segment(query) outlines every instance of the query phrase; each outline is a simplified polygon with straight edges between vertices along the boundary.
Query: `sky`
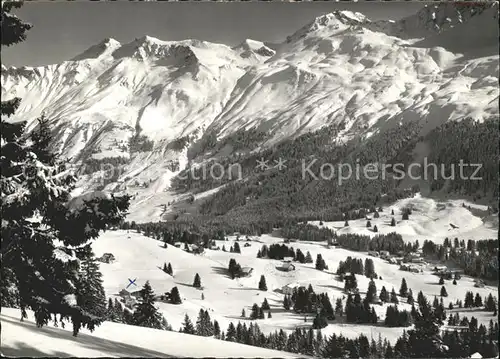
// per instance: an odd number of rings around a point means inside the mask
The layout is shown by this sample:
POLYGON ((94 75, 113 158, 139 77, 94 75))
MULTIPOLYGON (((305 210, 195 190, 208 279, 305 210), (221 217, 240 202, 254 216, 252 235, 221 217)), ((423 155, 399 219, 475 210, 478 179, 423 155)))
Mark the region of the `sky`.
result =
POLYGON ((317 16, 337 10, 348 10, 361 12, 372 20, 385 19, 395 20, 416 13, 424 4, 416 2, 301 2, 297 3, 283 2, 116 2, 63 1, 65 2, 26 2, 22 8, 15 11, 16 15, 33 25, 24 42, 2 50, 2 64, 9 66, 39 66, 58 63, 72 58, 94 45, 109 37, 125 43, 146 35, 167 41, 193 38, 201 40, 222 43, 233 46, 248 38, 276 43, 284 41, 286 37, 311 21, 317 16))

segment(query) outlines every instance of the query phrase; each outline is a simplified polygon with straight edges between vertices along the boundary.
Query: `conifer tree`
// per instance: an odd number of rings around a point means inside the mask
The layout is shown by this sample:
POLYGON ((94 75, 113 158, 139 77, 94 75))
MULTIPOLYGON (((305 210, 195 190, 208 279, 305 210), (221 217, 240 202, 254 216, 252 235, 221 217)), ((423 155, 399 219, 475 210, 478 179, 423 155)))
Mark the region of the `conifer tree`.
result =
POLYGON ((380 292, 379 297, 381 301, 386 303, 389 302, 389 294, 386 289, 385 286, 383 286, 380 292))
POLYGON ((447 297, 448 295, 448 294, 446 290, 445 286, 442 286, 440 292, 440 296, 443 297, 447 297))
POLYGON ((326 264, 321 255, 322 254, 318 254, 317 257, 315 265, 315 269, 323 271, 325 269, 326 265, 326 264))
POLYGON ((196 273, 194 278, 193 287, 197 288, 201 288, 201 279, 198 273, 196 273))
POLYGON ((109 298, 108 300, 107 313, 107 318, 108 320, 113 322, 116 320, 115 315, 114 307, 114 303, 112 299, 113 298, 109 298))
POLYGON ((373 259, 369 258, 367 258, 365 259, 364 272, 365 276, 369 278, 376 278, 377 276, 374 265, 373 259))
POLYGON ((164 320, 165 320, 161 314, 155 306, 154 297, 154 292, 147 280, 140 292, 140 296, 141 300, 135 305, 135 310, 132 318, 134 325, 158 329, 166 329, 164 320))
POLYGON ((284 309, 288 311, 289 309, 290 311, 291 302, 290 304, 290 299, 288 295, 285 295, 283 303, 284 309))
POLYGON ((185 314, 184 320, 183 322, 181 331, 186 334, 196 334, 196 331, 194 326, 191 320, 187 314, 185 314))
POLYGON ((233 323, 231 321, 230 324, 228 326, 227 332, 225 338, 226 336, 226 341, 230 341, 234 342, 236 339, 236 329, 233 323))
POLYGON ((266 281, 264 275, 261 275, 261 277, 259 283, 259 290, 263 291, 267 291, 267 286, 266 281))
POLYGON ((212 336, 214 333, 214 329, 213 324, 210 318, 208 311, 201 309, 200 309, 196 325, 196 334, 202 336, 212 336))
POLYGON ((408 292, 407 298, 407 302, 408 304, 413 305, 414 301, 412 290, 410 289, 408 292))
POLYGON ((113 304, 116 320, 117 322, 122 323, 123 323, 124 315, 124 309, 122 305, 119 301, 118 298, 115 298, 114 301, 114 306, 113 304))
POLYGON ((269 304, 267 300, 267 298, 265 298, 261 306, 263 310, 270 310, 270 308, 269 304))
POLYGON ((238 242, 235 242, 234 245, 233 252, 236 253, 241 253, 241 250, 238 242))
POLYGON ((399 292, 400 296, 405 297, 409 296, 408 295, 408 289, 407 284, 405 278, 402 278, 401 284, 399 292))
POLYGON ((390 299, 391 303, 397 303, 395 304, 399 303, 399 301, 396 293, 394 289, 395 288, 392 288, 391 295, 390 299))
POLYGON ((245 309, 242 309, 241 316, 243 318, 247 317, 246 316, 246 314, 245 309))
POLYGON ((258 319, 264 319, 265 317, 264 312, 261 306, 259 309, 258 319))
POLYGON ((482 298, 479 293, 476 293, 474 301, 474 306, 477 307, 482 307, 483 305, 483 303, 482 298))
POLYGON ((367 229, 368 228, 371 228, 371 222, 368 220, 366 224, 367 229))
POLYGON ((394 227, 395 225, 396 227, 396 222, 394 218, 394 216, 391 220, 391 224, 390 225, 394 227))
POLYGON ((494 298, 490 292, 485 301, 485 310, 490 311, 494 311, 496 304, 496 302, 494 298))
POLYGON ((217 320, 214 320, 213 325, 213 334, 215 338, 219 339, 221 334, 221 331, 219 323, 218 324, 217 320))
POLYGON ((313 263, 313 260, 311 255, 309 251, 307 251, 305 259, 305 263, 313 263))
POLYGON ((356 277, 354 273, 353 273, 350 275, 345 277, 345 283, 344 290, 347 292, 352 291, 357 289, 357 281, 356 277))
POLYGON ((373 280, 370 280, 368 287, 368 291, 367 292, 366 297, 369 303, 373 303, 374 302, 376 297, 377 297, 377 291, 375 283, 373 280))
POLYGON ((373 228, 374 233, 375 232, 378 232, 378 228, 376 224, 373 228))
POLYGON ((322 309, 317 313, 315 319, 314 317, 312 328, 315 329, 321 329, 327 326, 328 325, 328 321, 327 320, 326 315, 322 309))
POLYGON ((444 285, 444 278, 442 277, 440 277, 439 281, 439 285, 444 285))
POLYGON ((335 313, 339 315, 339 316, 343 316, 343 307, 342 300, 341 298, 337 298, 335 308, 335 313))
POLYGON ((77 281, 76 290, 76 301, 78 306, 85 311, 97 317, 105 318, 106 312, 106 301, 104 289, 102 283, 102 275, 99 270, 99 266, 91 250, 89 250, 90 254, 81 261, 79 273, 79 277, 77 281))
POLYGON ((268 311, 268 315, 267 318, 272 318, 271 311, 268 311))
POLYGON ((170 295, 170 300, 172 304, 181 304, 182 302, 180 295, 180 293, 177 287, 173 287, 171 290, 170 295))
POLYGON ((250 318, 253 319, 258 319, 259 315, 259 307, 255 302, 252 307, 252 311, 250 315, 250 318))
POLYGON ((170 263, 168 263, 167 269, 166 273, 172 276, 173 276, 173 271, 172 267, 170 263))

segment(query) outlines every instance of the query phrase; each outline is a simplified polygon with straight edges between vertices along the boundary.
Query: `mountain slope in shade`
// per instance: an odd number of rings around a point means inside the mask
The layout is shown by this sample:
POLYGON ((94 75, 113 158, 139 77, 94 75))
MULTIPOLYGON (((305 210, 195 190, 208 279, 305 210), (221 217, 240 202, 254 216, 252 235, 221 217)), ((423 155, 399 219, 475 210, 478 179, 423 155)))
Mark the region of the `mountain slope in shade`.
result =
POLYGON ((263 134, 258 145, 270 146, 282 140, 333 124, 342 128, 341 139, 356 137, 365 138, 391 127, 415 121, 422 122, 424 133, 445 122, 471 117, 480 120, 498 115, 498 54, 492 51, 498 43, 492 27, 497 27, 498 4, 473 7, 454 4, 429 5, 415 15, 399 21, 371 21, 362 14, 339 10, 319 17, 276 46, 249 39, 234 47, 194 40, 163 41, 146 36, 124 44, 108 38, 69 61, 59 64, 35 68, 2 68, 2 94, 3 98, 22 97, 22 104, 12 120, 30 120, 29 129, 35 128, 34 119, 43 113, 51 120, 54 130, 54 148, 77 163, 119 156, 124 168, 103 184, 94 176, 81 176, 82 191, 98 187, 116 191, 138 192, 138 184, 150 187, 138 201, 145 201, 168 190, 170 180, 188 161, 186 149, 202 136, 210 134, 219 139, 252 128, 263 134))

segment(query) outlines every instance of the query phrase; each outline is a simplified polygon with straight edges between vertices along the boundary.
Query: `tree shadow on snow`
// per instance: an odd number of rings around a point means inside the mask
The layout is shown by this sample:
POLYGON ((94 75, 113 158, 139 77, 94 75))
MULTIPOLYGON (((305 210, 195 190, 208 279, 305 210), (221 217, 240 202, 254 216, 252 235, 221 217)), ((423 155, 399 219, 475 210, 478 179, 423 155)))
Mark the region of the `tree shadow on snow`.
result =
MULTIPOLYGON (((77 337, 73 337, 72 332, 63 329, 47 327, 37 328, 35 324, 31 322, 20 322, 18 318, 14 318, 10 316, 2 315, 2 321, 7 322, 11 325, 15 325, 23 328, 24 330, 33 332, 37 334, 46 336, 47 340, 56 339, 69 342, 73 342, 76 347, 81 347, 102 352, 104 356, 113 355, 127 357, 172 357, 160 352, 150 350, 133 345, 100 338, 84 333, 79 333, 77 337)), ((45 357, 49 356, 60 357, 75 357, 74 353, 55 351, 52 353, 45 353, 22 342, 16 342, 16 344, 11 346, 2 343, 2 352, 5 356, 28 357, 45 357)), ((70 322, 66 325, 71 327, 70 322)))
POLYGON ((232 278, 231 277, 227 268, 223 267, 216 267, 212 266, 211 268, 213 272, 215 272, 217 274, 222 275, 228 278, 232 278))

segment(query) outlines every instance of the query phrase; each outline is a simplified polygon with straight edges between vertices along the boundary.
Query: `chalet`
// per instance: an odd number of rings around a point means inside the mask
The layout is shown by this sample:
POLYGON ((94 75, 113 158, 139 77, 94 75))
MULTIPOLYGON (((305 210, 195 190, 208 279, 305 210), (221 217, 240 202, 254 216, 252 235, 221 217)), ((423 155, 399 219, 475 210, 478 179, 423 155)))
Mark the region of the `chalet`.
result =
POLYGON ((119 296, 123 298, 130 297, 130 292, 125 289, 123 289, 119 292, 119 296))
POLYGON ((278 269, 282 271, 290 271, 295 270, 295 265, 290 262, 284 262, 286 261, 282 262, 281 266, 276 269, 278 269))
POLYGON ((121 301, 123 302, 125 306, 132 309, 135 304, 137 303, 137 299, 134 297, 132 297, 130 292, 125 289, 123 289, 119 292, 119 296, 123 299, 121 301))
POLYGON ((111 253, 104 253, 98 260, 103 263, 113 263, 115 260, 115 258, 113 254, 111 253))
POLYGON ((398 262, 396 258, 392 257, 388 259, 388 262, 391 264, 398 264, 398 262))
POLYGON ((475 279, 474 282, 475 282, 474 287, 481 288, 483 288, 485 285, 484 281, 480 279, 475 279))
POLYGON ((137 299, 138 298, 140 298, 142 293, 142 290, 135 290, 137 291, 130 292, 130 296, 137 299))
POLYGON ((435 266, 433 270, 435 272, 439 272, 437 273, 445 271, 448 268, 445 266, 435 266))
POLYGON ((133 309, 133 308, 137 302, 137 300, 135 298, 131 297, 126 297, 128 298, 123 298, 122 302, 123 302, 125 306, 131 309, 133 309))
POLYGON ((415 257, 417 258, 412 258, 411 261, 411 263, 417 263, 421 264, 425 263, 424 259, 420 257, 415 257))
POLYGON ((292 295, 294 291, 298 291, 301 287, 303 290, 307 289, 303 286, 300 286, 296 283, 290 283, 282 287, 282 293, 286 295, 292 295))
POLYGON ((407 264, 401 264, 399 269, 403 271, 407 271, 415 273, 419 273, 422 272, 422 269, 418 267, 407 264))
POLYGON ((180 248, 181 248, 182 244, 182 242, 175 242, 174 245, 175 247, 180 248))
POLYGON ((380 256, 381 258, 385 258, 391 255, 390 254, 388 251, 380 251, 380 256))
POLYGON ((253 268, 249 267, 245 267, 241 268, 241 276, 246 277, 246 276, 250 276, 252 274, 253 270, 253 268))
POLYGON ((246 243, 245 242, 244 247, 249 247, 252 245, 250 243, 246 243))
POLYGON ((203 246, 199 246, 194 244, 191 247, 191 252, 193 252, 195 254, 200 254, 204 253, 204 249, 203 246))
POLYGON ((297 286, 295 285, 288 284, 284 286, 283 285, 282 290, 283 294, 288 295, 292 295, 295 288, 297 288, 297 286))
POLYGON ((369 250, 368 255, 375 257, 379 257, 379 253, 376 251, 370 251, 369 250))
POLYGON ((292 257, 284 257, 283 260, 284 263, 288 263, 292 262, 294 258, 292 257))
POLYGON ((155 300, 162 302, 169 303, 170 303, 170 294, 169 292, 165 292, 165 293, 156 297, 155 300))

